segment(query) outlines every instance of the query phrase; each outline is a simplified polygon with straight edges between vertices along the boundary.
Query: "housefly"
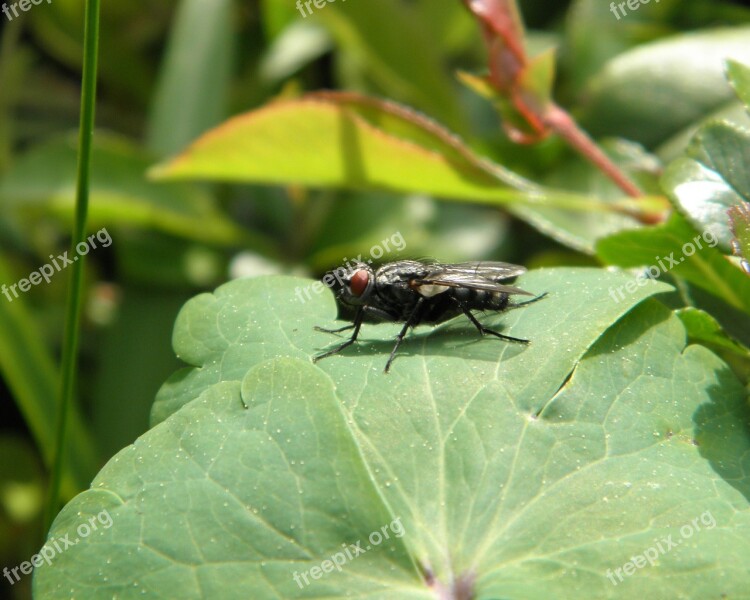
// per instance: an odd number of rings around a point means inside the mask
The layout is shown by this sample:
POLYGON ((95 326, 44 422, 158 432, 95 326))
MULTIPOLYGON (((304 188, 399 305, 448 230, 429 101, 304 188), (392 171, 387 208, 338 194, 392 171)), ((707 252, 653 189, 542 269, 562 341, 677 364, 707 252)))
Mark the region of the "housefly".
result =
POLYGON ((443 264, 433 261, 402 260, 385 264, 375 271, 368 263, 358 262, 336 274, 337 299, 343 304, 355 308, 353 324, 334 330, 315 328, 331 334, 353 329, 350 339, 315 357, 314 362, 338 353, 355 342, 365 319, 405 323, 398 335, 385 367, 386 374, 408 329, 421 324, 439 324, 464 313, 482 335, 490 334, 507 341, 526 344, 528 340, 507 336, 483 326, 472 313, 473 310, 502 311, 526 305, 542 298, 544 294, 524 302, 510 303, 511 295, 533 296, 533 294, 509 284, 500 282, 516 277, 526 271, 525 267, 501 262, 482 262, 443 264))

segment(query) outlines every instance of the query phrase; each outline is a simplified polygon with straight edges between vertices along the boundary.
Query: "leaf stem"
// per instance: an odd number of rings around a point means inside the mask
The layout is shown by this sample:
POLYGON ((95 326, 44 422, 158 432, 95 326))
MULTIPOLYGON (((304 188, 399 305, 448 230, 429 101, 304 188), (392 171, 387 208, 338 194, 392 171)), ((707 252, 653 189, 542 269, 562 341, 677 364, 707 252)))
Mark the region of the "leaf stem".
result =
POLYGON ((59 404, 57 413, 55 454, 50 483, 48 501, 45 513, 44 528, 47 532, 58 510, 60 490, 65 457, 68 417, 73 398, 78 361, 79 333, 82 305, 84 254, 78 255, 76 247, 85 241, 89 196, 93 132, 95 119, 97 62, 99 38, 100 0, 87 0, 85 13, 84 46, 78 157, 76 207, 74 233, 71 244, 71 253, 77 260, 72 264, 66 311, 65 331, 62 354, 59 404))
POLYGON ((643 192, 638 187, 627 175, 618 168, 585 131, 581 129, 569 113, 554 103, 550 102, 543 116, 543 122, 567 141, 569 145, 575 149, 606 175, 628 195, 637 198, 643 196, 643 192))
MULTIPOLYGON (((609 178, 629 196, 640 199, 644 193, 601 149, 587 133, 583 131, 571 116, 549 98, 551 82, 540 87, 532 85, 534 66, 526 54, 524 42, 524 30, 516 0, 464 0, 464 4, 480 23, 488 53, 489 75, 486 79, 498 96, 509 101, 508 105, 513 107, 515 117, 526 124, 526 128, 519 127, 511 121, 504 123, 510 138, 527 144, 543 138, 551 132, 557 133, 572 147, 609 178)), ((662 221, 663 215, 633 215, 645 222, 662 221)))

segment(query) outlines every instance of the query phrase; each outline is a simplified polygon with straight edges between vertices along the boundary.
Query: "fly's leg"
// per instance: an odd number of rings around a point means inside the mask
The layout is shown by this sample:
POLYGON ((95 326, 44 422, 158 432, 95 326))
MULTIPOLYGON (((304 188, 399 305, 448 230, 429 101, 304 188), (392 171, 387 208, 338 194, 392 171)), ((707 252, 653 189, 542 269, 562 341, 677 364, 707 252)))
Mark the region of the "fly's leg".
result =
POLYGON ((355 316, 353 325, 348 326, 335 330, 327 330, 317 327, 314 329, 330 333, 337 333, 345 330, 352 329, 354 330, 350 339, 328 351, 314 357, 312 362, 317 362, 322 359, 338 353, 355 342, 359 333, 364 317, 365 312, 363 308, 359 308, 355 316))
MULTIPOLYGON (((486 327, 480 323, 466 306, 465 304, 457 300, 458 305, 464 313, 470 320, 481 334, 481 335, 490 334, 507 341, 526 344, 529 343, 529 340, 507 336, 486 327)), ((540 297, 522 304, 527 304, 542 297, 540 297)))
POLYGON ((335 334, 354 328, 356 326, 354 324, 346 326, 336 329, 328 329, 317 326, 314 327, 314 330, 326 333, 335 334))
POLYGON ((414 309, 406 321, 402 329, 396 339, 395 345, 391 352, 391 353, 385 367, 384 372, 388 373, 397 351, 409 328, 418 324, 421 317, 421 313, 422 305, 424 301, 424 297, 420 297, 416 304, 414 309))
MULTIPOLYGON (((363 312, 362 319, 366 315, 382 321, 393 321, 394 317, 391 313, 366 305, 359 307, 358 312, 363 312)), ((355 328, 354 323, 337 329, 329 329, 316 326, 315 325, 314 330, 326 333, 335 334, 355 328)), ((356 314, 355 316, 355 322, 356 320, 356 314)))

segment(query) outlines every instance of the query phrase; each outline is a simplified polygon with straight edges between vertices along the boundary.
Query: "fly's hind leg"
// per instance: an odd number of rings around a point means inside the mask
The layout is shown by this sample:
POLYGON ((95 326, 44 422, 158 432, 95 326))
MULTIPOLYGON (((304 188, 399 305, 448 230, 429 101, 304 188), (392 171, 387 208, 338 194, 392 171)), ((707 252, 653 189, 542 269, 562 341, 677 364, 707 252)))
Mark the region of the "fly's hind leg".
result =
POLYGON ((515 304, 509 304, 505 310, 509 310, 522 307, 533 303, 546 297, 549 294, 546 292, 529 300, 515 304))
MULTIPOLYGON (((505 335, 486 327, 479 322, 464 303, 457 300, 459 306, 463 312, 475 326, 481 335, 490 334, 507 341, 518 343, 528 344, 529 340, 505 335)), ((522 304, 527 304, 541 298, 539 297, 522 304)))

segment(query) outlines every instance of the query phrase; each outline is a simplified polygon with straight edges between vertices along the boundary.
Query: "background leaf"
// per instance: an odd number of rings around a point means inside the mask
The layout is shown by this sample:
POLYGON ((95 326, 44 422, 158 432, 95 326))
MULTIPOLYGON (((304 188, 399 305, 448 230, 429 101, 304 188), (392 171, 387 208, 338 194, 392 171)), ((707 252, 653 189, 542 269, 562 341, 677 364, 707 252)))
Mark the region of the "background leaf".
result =
POLYGON ((729 214, 732 233, 734 237, 732 244, 733 251, 737 256, 741 257, 743 269, 750 275, 750 204, 746 202, 740 205, 729 208, 729 214))
POLYGON ((399 99, 427 112, 461 132, 464 127, 464 119, 461 115, 455 94, 455 84, 442 62, 436 38, 430 36, 429 23, 422 20, 417 12, 418 8, 395 0, 380 0, 377 4, 363 2, 346 4, 342 2, 329 3, 324 10, 316 10, 313 15, 330 29, 332 36, 348 51, 342 54, 340 60, 361 62, 364 66, 366 74, 378 83, 379 87, 390 97, 399 99))
POLYGON ((638 267, 653 268, 656 277, 668 273, 678 275, 698 287, 721 299, 728 305, 745 312, 750 309, 750 280, 735 266, 730 263, 716 248, 716 239, 697 232, 680 215, 676 214, 664 225, 619 233, 602 240, 597 244, 597 255, 609 264, 627 268, 638 267))
POLYGON ((626 208, 635 208, 631 202, 619 203, 620 195, 604 200, 600 196, 536 185, 499 165, 477 155, 457 137, 427 118, 406 108, 353 94, 320 93, 290 102, 280 102, 233 119, 199 139, 183 154, 154 168, 153 176, 166 180, 203 179, 237 182, 274 183, 352 189, 382 189, 405 193, 421 193, 443 198, 510 206, 513 212, 544 232, 576 247, 590 249, 596 236, 634 226, 638 221, 621 213, 626 208), (582 219, 581 212, 592 212, 591 219, 582 219), (599 225, 594 229, 587 228, 593 221, 599 225))
POLYGON ((694 138, 688 150, 687 156, 676 160, 666 170, 662 182, 665 189, 679 210, 698 232, 707 231, 718 240, 724 250, 729 250, 733 236, 730 227, 728 209, 750 200, 750 180, 747 173, 746 166, 750 160, 750 134, 728 123, 714 123, 703 128, 694 138))
MULTIPOLYGON (((249 238, 242 230, 219 212, 210 197, 198 190, 182 184, 156 185, 145 180, 145 172, 151 162, 139 149, 120 139, 98 135, 94 148, 91 185, 92 201, 89 220, 92 227, 115 224, 127 224, 150 228, 195 240, 213 243, 238 243, 249 238)), ((0 201, 11 206, 17 215, 29 218, 43 214, 72 219, 74 194, 75 152, 76 143, 71 139, 58 139, 33 150, 18 161, 0 181, 0 201)))
POLYGON ((161 66, 161 75, 154 94, 149 126, 148 147, 156 154, 162 156, 176 153, 199 134, 217 124, 225 117, 232 74, 234 47, 234 32, 232 26, 232 3, 228 0, 182 0, 174 22, 166 55, 161 66))
MULTIPOLYGON (((19 409, 23 415, 47 465, 51 465, 54 452, 55 421, 54 416, 57 403, 57 384, 55 364, 43 342, 43 334, 24 303, 23 297, 15 300, 7 289, 10 302, 5 295, 0 296, 0 371, 8 385, 13 391, 19 409)), ((98 458, 93 441, 85 426, 80 412, 74 407, 69 418, 71 441, 67 450, 69 458, 62 478, 63 492, 69 496, 91 479, 98 467, 98 458)), ((15 278, 0 258, 0 282, 11 281, 15 278)))
POLYGON ((652 148, 707 113, 718 108, 732 98, 732 91, 724 79, 724 61, 731 58, 745 62, 750 61, 750 45, 747 26, 687 33, 649 44, 645 44, 615 57, 590 81, 583 124, 593 135, 616 135, 640 142, 652 148))
POLYGON ((733 60, 727 60, 727 76, 730 83, 734 89, 736 94, 746 107, 750 107, 750 68, 743 63, 733 60))

